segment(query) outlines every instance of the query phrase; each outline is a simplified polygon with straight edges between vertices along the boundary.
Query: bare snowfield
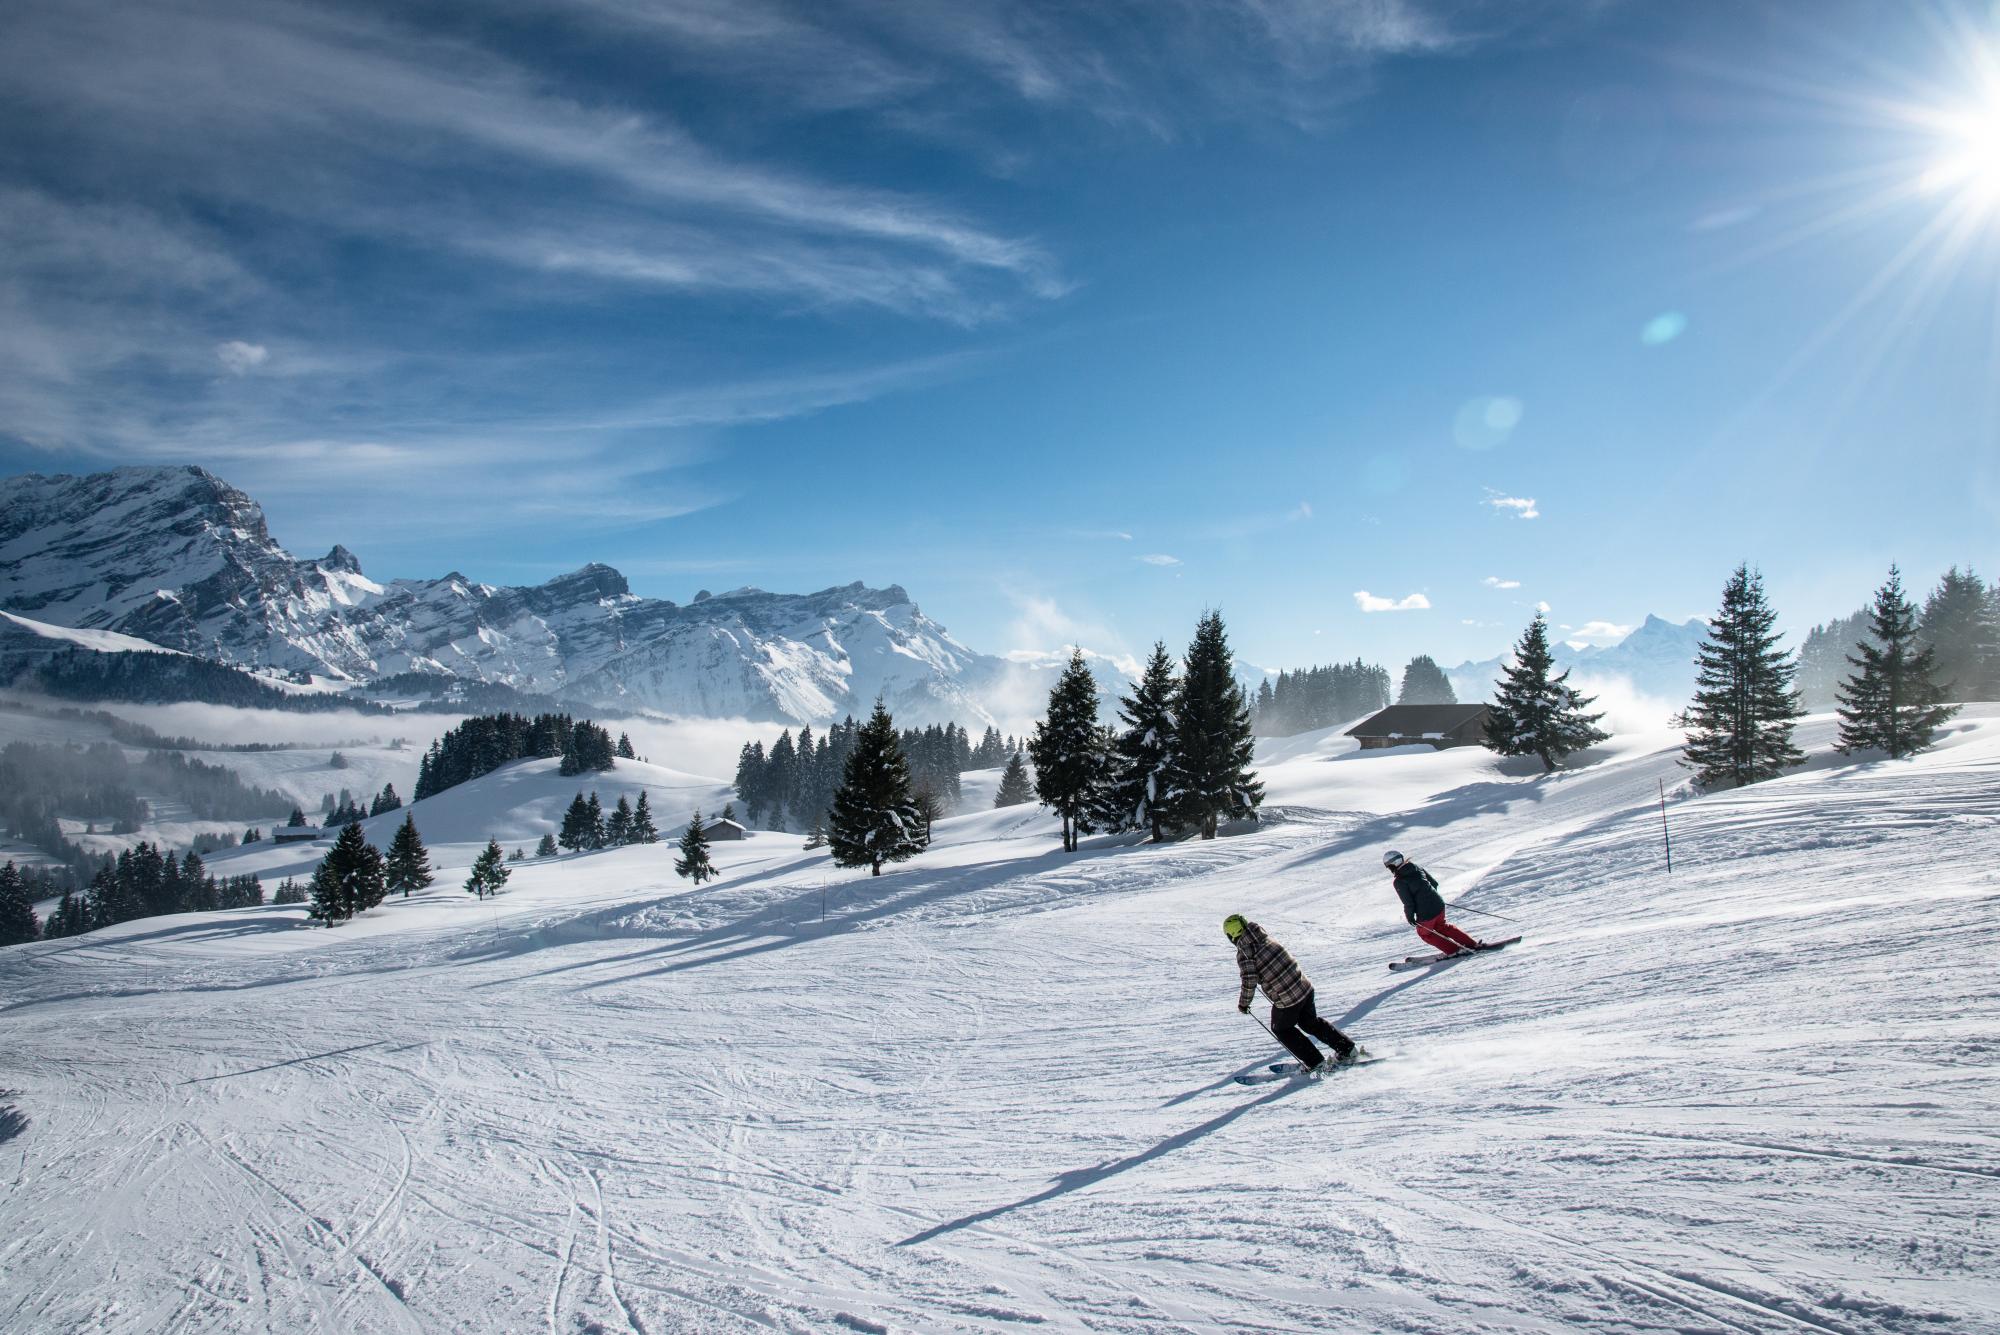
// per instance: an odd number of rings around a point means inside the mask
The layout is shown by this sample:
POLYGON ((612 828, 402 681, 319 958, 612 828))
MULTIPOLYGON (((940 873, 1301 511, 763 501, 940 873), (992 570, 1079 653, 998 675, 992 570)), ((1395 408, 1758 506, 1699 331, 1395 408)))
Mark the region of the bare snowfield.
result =
POLYGON ((1937 752, 1899 763, 1827 757, 1828 720, 1804 727, 1814 765, 1756 789, 1670 803, 1675 870, 1663 870, 1657 783, 1680 781, 1666 734, 1626 737, 1552 778, 1476 751, 1357 754, 1329 733, 1268 748, 1269 822, 1212 842, 1150 846, 1100 839, 1064 856, 1049 817, 1022 807, 942 822, 932 851, 876 879, 836 870, 792 835, 715 846, 724 879, 698 891, 673 877, 669 843, 517 866, 508 894, 480 904, 456 889, 478 829, 541 811, 506 794, 545 780, 510 769, 457 791, 438 887, 329 932, 277 907, 161 919, 0 953, 0 1314, 5 1330, 662 1331, 1822 1331, 2000 1330, 2000 857, 2000 709, 1959 718, 1937 752), (1230 1079, 1282 1054, 1234 1005, 1235 967, 1218 924, 1233 909, 1264 922, 1314 977, 1322 1012, 1388 1060, 1313 1083, 1239 1087, 1230 1079), (1528 933, 1511 951, 1392 976, 1383 964, 1422 948, 1401 921, 1378 854, 1393 844, 1437 872, 1452 902, 1521 922, 1454 915, 1476 934, 1528 933))

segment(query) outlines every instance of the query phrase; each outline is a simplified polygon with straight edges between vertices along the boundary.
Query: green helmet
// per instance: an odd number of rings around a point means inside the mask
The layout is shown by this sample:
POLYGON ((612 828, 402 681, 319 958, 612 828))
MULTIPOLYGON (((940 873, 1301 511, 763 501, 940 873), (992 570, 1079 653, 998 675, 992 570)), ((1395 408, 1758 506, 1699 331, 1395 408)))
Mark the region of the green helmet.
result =
POLYGON ((1248 924, 1241 914, 1231 914, 1223 921, 1223 929, 1226 937, 1233 942, 1242 934, 1248 924))

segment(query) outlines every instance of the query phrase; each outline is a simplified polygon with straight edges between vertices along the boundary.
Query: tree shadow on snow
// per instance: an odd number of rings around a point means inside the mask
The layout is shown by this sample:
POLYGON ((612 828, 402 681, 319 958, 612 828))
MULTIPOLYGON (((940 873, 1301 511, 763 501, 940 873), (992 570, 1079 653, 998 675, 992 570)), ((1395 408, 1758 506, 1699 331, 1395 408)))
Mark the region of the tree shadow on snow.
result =
MULTIPOLYGON (((12 1102, 0 1101, 0 1144, 8 1142, 22 1134, 29 1125, 27 1117, 12 1102)), ((5 1100, 11 1098, 13 1091, 0 1091, 0 1100, 5 1100)))
POLYGON ((1050 1201, 1082 1188, 1091 1186, 1183 1149, 1249 1113, 1291 1095, 1303 1086, 1287 1081, 1268 1094, 1237 1105, 1215 1117, 1177 1133, 1140 1152, 1092 1166, 1059 1173, 1052 1186, 1026 1198, 966 1215, 934 1226, 900 1241, 896 1246, 915 1246, 960 1229, 976 1226, 1017 1211, 1050 1201))
MULTIPOLYGON (((1012 882, 1027 894, 1040 886, 1050 900, 1063 896, 1067 883, 1089 880, 1089 869, 1126 850, 1130 839, 1110 838, 1087 840, 1076 854, 1056 849, 1028 858, 1004 858, 932 869, 916 863, 875 877, 846 878, 828 887, 828 917, 820 921, 821 887, 807 884, 774 903, 754 909, 735 921, 612 956, 578 960, 476 985, 484 988, 585 970, 638 966, 611 977, 578 985, 580 991, 718 964, 860 930, 897 915, 960 898, 972 899, 1012 882)), ((523 934, 508 936, 484 953, 488 959, 521 954, 553 946, 606 939, 605 925, 642 911, 645 906, 627 904, 523 934)), ((797 865, 775 867, 728 883, 727 889, 736 890, 799 873, 797 865)))

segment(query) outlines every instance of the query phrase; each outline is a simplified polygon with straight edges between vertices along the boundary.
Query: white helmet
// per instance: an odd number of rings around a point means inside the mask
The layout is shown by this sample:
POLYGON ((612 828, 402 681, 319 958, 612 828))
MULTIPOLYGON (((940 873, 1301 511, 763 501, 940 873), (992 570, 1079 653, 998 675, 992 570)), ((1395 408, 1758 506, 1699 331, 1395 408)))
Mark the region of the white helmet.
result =
POLYGON ((1400 867, 1406 860, 1403 854, 1397 850, 1391 849, 1383 854, 1382 859, 1384 866, 1392 869, 1400 867))

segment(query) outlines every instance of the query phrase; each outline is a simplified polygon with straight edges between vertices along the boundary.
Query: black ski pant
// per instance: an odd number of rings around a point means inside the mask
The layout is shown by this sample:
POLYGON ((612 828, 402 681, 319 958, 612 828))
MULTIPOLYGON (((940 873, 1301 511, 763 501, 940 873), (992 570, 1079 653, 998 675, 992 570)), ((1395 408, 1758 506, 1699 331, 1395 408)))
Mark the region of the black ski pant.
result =
POLYGON ((1346 1057, 1354 1048, 1353 1042, 1333 1025, 1317 1014, 1314 993, 1308 992, 1304 999, 1292 1006, 1272 1007, 1271 1027, 1275 1037, 1309 1069, 1318 1067, 1324 1058, 1306 1035, 1310 1035, 1328 1045, 1338 1057, 1346 1057))

